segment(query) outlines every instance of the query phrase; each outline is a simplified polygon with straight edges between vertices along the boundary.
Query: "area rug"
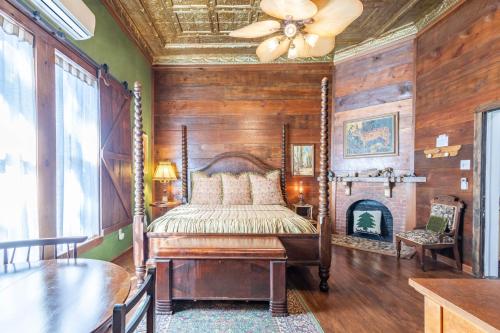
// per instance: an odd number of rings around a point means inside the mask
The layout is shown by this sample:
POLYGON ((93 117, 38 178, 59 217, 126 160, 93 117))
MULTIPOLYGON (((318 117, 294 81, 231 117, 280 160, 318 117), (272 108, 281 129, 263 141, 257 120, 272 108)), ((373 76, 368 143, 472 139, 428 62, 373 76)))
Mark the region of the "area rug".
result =
MULTIPOLYGON (((164 333, 244 333, 283 333, 287 332, 302 333, 319 333, 323 332, 318 322, 305 303, 298 291, 288 289, 288 317, 272 317, 269 311, 269 302, 237 302, 227 301, 223 302, 215 301, 180 301, 174 303, 174 315, 157 315, 157 333, 164 333)), ((145 332, 145 326, 142 322, 136 332, 145 332)))
MULTIPOLYGON (((347 235, 342 235, 332 234, 332 244, 336 245, 355 249, 387 255, 392 256, 396 256, 396 248, 394 243, 385 242, 347 235)), ((409 247, 402 243, 401 252, 401 258, 406 259, 411 259, 415 255, 415 251, 413 247, 409 247)))

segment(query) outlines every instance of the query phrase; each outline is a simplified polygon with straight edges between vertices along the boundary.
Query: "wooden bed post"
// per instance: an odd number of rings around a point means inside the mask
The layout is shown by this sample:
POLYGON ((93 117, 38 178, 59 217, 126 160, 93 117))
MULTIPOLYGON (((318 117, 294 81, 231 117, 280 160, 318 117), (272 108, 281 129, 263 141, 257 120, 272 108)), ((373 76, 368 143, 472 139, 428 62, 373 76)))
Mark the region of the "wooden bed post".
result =
POLYGON ((286 170, 287 158, 286 160, 287 152, 287 138, 288 126, 287 124, 283 124, 282 131, 281 160, 281 187, 283 198, 285 202, 288 202, 287 198, 286 185, 286 170))
POLYGON ((146 273, 146 255, 147 247, 145 233, 145 211, 144 188, 144 162, 143 139, 142 103, 141 93, 142 87, 137 80, 134 84, 134 128, 133 132, 134 136, 133 140, 134 144, 134 177, 135 192, 134 194, 135 202, 133 222, 133 253, 136 277, 137 277, 137 284, 140 285, 144 282, 144 278, 146 273))
POLYGON ((187 127, 184 125, 182 125, 182 176, 181 174, 182 180, 182 194, 183 204, 188 203, 188 166, 187 143, 187 127))
POLYGON ((328 149, 328 142, 329 138, 328 129, 328 80, 326 77, 322 79, 321 88, 321 104, 320 157, 319 184, 319 216, 318 214, 319 227, 320 267, 319 265, 320 291, 329 291, 328 283, 331 260, 331 232, 329 210, 328 168, 329 170, 328 158, 329 154, 328 149))

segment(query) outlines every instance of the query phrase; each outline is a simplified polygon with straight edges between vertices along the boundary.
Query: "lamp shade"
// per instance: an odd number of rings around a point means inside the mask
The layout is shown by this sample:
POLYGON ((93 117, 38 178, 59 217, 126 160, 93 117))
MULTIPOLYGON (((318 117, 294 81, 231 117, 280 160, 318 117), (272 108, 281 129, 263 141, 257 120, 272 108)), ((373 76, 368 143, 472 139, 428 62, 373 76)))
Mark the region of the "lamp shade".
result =
POLYGON ((171 162, 160 162, 156 168, 153 179, 155 180, 164 181, 173 181, 177 180, 175 169, 171 162))

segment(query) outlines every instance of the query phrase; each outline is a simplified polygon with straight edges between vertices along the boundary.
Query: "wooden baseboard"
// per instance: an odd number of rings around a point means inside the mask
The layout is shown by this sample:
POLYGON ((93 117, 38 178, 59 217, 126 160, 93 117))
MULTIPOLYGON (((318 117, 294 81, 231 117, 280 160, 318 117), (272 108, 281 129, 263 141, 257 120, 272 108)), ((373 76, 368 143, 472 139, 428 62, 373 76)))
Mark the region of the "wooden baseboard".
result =
MULTIPOLYGON (((438 261, 454 268, 456 267, 456 263, 454 259, 448 257, 440 254, 437 254, 437 261, 438 261)), ((473 274, 472 267, 468 265, 464 264, 462 264, 462 272, 463 272, 472 276, 473 276, 473 274)), ((431 253, 427 250, 426 253, 426 257, 428 257, 432 259, 430 255, 427 255, 431 253)))
POLYGON ((129 247, 120 254, 116 256, 110 260, 112 262, 118 259, 123 256, 127 255, 129 251, 130 252, 133 248, 133 246, 131 246, 129 247))

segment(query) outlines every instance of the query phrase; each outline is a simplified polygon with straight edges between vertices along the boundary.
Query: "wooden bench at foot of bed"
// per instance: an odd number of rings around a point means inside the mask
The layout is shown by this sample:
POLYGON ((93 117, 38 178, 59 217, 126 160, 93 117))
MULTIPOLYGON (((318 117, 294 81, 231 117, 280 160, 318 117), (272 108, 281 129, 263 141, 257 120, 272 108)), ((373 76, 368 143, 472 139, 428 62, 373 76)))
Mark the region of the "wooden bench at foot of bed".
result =
POLYGON ((172 233, 168 233, 148 232, 147 234, 149 253, 149 259, 153 259, 155 251, 158 251, 157 246, 160 244, 158 240, 163 239, 168 239, 180 237, 196 237, 203 238, 216 236, 223 237, 245 237, 256 238, 277 237, 281 242, 285 248, 288 260, 287 261, 288 265, 319 265, 319 248, 318 244, 319 236, 318 234, 206 234, 172 233))
POLYGON ((286 271, 286 254, 285 249, 277 237, 220 236, 195 236, 191 235, 166 238, 150 238, 151 254, 156 265, 156 302, 158 312, 172 314, 174 300, 225 300, 270 301, 270 310, 273 316, 287 316, 286 271))

